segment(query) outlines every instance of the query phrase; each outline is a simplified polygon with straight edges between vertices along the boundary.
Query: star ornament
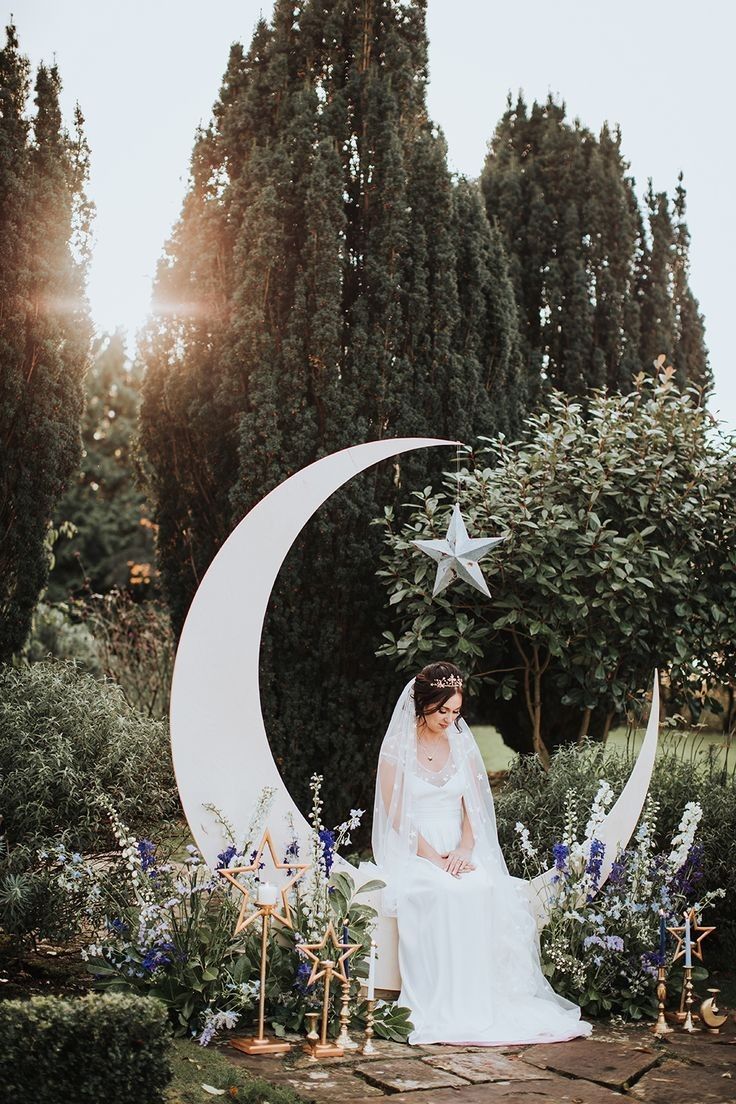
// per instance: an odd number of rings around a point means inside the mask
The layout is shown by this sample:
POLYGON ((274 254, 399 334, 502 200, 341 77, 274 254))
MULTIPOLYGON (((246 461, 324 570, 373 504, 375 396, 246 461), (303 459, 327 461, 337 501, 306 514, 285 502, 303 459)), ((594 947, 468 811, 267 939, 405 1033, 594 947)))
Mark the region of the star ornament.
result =
MULTIPOLYGON (((714 926, 703 926, 699 924, 693 907, 688 912, 691 934, 691 954, 703 963, 702 941, 715 930, 714 926)), ((668 932, 675 937, 677 943, 673 957, 673 963, 685 955, 684 941, 685 925, 678 927, 667 928, 668 932)))
POLYGON ((310 986, 316 981, 323 977, 327 972, 324 964, 328 961, 333 961, 334 965, 331 973, 345 983, 349 980, 345 970, 345 961, 363 945, 341 942, 337 936, 332 921, 330 921, 320 942, 311 944, 297 944, 297 949, 303 953, 313 964, 311 972, 306 984, 310 986), (316 952, 322 950, 326 947, 328 939, 335 951, 343 950, 342 954, 335 959, 321 958, 316 952))
POLYGON ((423 552, 430 556, 438 564, 433 593, 434 598, 457 579, 462 579, 490 598, 490 592, 478 563, 493 547, 505 540, 505 536, 470 538, 458 503, 454 507, 445 540, 416 540, 412 542, 423 552))
POLYGON ((238 880, 239 875, 250 873, 254 874, 259 871, 264 850, 269 850, 274 868, 278 870, 290 870, 296 872, 279 888, 282 902, 282 912, 274 911, 270 915, 292 931, 294 926, 288 896, 289 891, 305 874, 312 864, 299 864, 292 861, 284 862, 279 861, 270 832, 268 828, 264 833, 250 865, 218 870, 219 874, 243 895, 240 911, 233 934, 236 935, 261 915, 257 906, 247 915, 251 889, 238 880))

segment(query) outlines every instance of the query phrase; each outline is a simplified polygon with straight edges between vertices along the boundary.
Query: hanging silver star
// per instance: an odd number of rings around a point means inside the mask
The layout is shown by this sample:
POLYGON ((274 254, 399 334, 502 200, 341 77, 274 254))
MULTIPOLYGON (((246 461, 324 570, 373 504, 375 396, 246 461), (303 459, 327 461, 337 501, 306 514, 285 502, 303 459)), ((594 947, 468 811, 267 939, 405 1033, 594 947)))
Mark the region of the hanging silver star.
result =
POLYGON ((433 597, 440 593, 456 579, 462 579, 490 598, 490 592, 477 562, 496 545, 505 540, 505 536, 474 538, 470 539, 458 503, 454 507, 446 538, 442 540, 416 540, 411 542, 438 563, 433 592, 433 597))

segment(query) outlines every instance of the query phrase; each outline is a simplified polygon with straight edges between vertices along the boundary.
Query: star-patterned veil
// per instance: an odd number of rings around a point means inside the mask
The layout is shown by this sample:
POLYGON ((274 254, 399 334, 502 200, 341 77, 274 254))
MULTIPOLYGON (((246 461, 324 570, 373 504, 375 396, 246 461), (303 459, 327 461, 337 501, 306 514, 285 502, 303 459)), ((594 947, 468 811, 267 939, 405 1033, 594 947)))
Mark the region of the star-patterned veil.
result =
MULTIPOLYGON (((417 726, 414 698, 414 678, 405 687, 396 705, 380 750, 375 795, 372 835, 374 857, 386 886, 382 895, 382 911, 387 915, 396 915, 396 888, 400 883, 403 864, 417 852, 418 837, 413 814, 413 787, 405 785, 406 777, 418 772, 417 749, 417 726)), ((447 729, 451 750, 452 770, 462 773, 463 799, 475 839, 473 860, 483 865, 493 879, 509 878, 508 872, 498 840, 493 800, 486 770, 474 737, 466 722, 460 717, 459 727, 454 724, 447 729)))

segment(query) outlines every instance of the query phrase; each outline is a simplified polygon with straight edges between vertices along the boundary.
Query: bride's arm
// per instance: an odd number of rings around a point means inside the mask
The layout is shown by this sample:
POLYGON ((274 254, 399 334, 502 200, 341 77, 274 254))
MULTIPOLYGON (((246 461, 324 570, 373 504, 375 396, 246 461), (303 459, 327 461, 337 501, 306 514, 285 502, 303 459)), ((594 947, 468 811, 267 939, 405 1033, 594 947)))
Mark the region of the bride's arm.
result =
POLYGON ((472 853, 475 843, 474 837, 464 798, 461 805, 463 810, 461 838, 456 848, 449 852, 442 865, 448 872, 457 876, 464 871, 476 869, 471 860, 472 853))

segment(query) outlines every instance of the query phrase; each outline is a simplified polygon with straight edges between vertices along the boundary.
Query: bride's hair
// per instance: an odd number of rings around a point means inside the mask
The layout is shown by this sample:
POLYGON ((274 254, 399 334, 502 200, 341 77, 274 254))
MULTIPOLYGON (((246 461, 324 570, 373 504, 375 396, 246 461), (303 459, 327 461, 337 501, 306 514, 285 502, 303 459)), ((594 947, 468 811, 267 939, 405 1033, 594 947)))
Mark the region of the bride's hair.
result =
POLYGON ((427 714, 436 712, 452 697, 458 692, 462 694, 463 681, 460 671, 454 664, 444 661, 438 661, 425 666, 416 676, 414 684, 414 694, 415 712, 418 719, 423 719, 427 714))

